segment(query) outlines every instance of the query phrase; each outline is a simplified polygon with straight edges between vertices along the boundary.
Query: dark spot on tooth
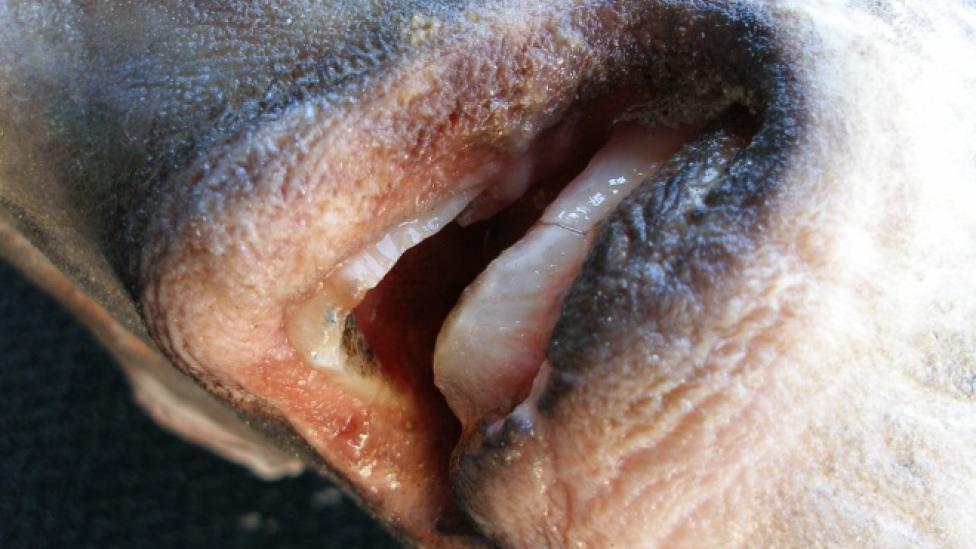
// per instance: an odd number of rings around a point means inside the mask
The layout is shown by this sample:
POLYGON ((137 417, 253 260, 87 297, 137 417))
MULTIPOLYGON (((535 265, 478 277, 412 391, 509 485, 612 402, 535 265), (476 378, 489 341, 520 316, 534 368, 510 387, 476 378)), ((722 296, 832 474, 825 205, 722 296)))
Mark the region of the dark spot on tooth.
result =
POLYGON ((372 348, 359 328, 354 314, 348 314, 345 318, 342 337, 342 346, 349 359, 348 363, 356 373, 366 376, 374 375, 381 370, 380 364, 376 359, 372 348))

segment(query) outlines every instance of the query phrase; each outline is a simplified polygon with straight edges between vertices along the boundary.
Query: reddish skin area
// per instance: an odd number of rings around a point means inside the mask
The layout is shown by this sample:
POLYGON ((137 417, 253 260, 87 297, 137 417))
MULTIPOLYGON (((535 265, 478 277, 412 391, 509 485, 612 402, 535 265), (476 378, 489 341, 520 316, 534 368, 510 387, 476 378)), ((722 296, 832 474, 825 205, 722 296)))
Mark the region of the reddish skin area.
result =
MULTIPOLYGON (((402 497, 413 500, 413 505, 401 507, 411 515, 392 517, 395 523, 417 524, 419 520, 430 528, 420 536, 431 540, 438 537, 435 525, 451 504, 446 488, 447 464, 443 459, 444 453, 450 451, 451 439, 443 436, 451 430, 417 428, 444 409, 440 416, 449 421, 453 419, 446 411, 446 406, 438 399, 424 399, 409 392, 400 393, 393 402, 369 402, 355 396, 328 373, 313 371, 296 356, 288 361, 265 361, 242 372, 243 385, 247 389, 261 388, 278 403, 278 412, 286 417, 301 418, 299 425, 314 425, 314 429, 298 429, 298 434, 307 440, 312 447, 331 461, 339 460, 350 465, 344 469, 354 481, 359 471, 370 472, 375 469, 398 484, 402 497), (404 463, 412 463, 408 471, 398 466, 404 463)), ((362 495, 369 505, 380 505, 381 494, 367 492, 362 495)))

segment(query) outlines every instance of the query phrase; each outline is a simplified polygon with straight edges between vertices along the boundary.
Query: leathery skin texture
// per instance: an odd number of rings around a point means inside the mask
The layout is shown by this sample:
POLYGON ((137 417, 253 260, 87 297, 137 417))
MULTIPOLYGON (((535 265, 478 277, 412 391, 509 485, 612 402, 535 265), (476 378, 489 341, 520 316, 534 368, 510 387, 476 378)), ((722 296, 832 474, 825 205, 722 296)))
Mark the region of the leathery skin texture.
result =
POLYGON ((581 1, 575 2, 339 2, 328 5, 176 2, 137 6, 112 2, 44 7, 11 1, 3 4, 0 159, 6 256, 86 319, 125 367, 142 402, 163 424, 271 477, 309 466, 336 480, 405 542, 426 546, 964 545, 976 534, 974 393, 976 225, 969 213, 975 179, 976 11, 966 2, 581 1), (507 166, 557 150, 536 145, 564 130, 580 156, 592 155, 611 126, 623 122, 663 128, 696 127, 694 136, 601 222, 578 274, 569 286, 537 375, 500 407, 459 428, 427 364, 441 312, 421 321, 417 311, 450 308, 469 270, 460 250, 436 261, 432 245, 462 231, 453 224, 406 252, 384 283, 356 290, 335 275, 405 223, 435 215, 443 204, 497 185, 507 166), (316 365, 285 327, 302 304, 322 302, 324 323, 344 319, 337 357, 373 364, 358 369, 316 365), (361 302, 385 311, 407 311, 402 318, 364 316, 361 302), (404 337, 395 368, 383 339, 404 337), (440 265, 432 275, 411 275, 425 260, 440 265), (451 298, 430 290, 455 285, 451 298))

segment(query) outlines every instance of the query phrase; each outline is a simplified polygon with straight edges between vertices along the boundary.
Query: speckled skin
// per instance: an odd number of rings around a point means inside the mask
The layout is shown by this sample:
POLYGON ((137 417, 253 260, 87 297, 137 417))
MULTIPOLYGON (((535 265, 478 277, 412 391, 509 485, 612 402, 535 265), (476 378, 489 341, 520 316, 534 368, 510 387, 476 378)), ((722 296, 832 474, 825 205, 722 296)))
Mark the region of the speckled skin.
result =
MULTIPOLYGON (((872 545, 964 546, 976 533, 974 362, 976 229, 967 209, 975 178, 976 84, 976 13, 966 2, 619 1, 615 2, 338 2, 330 4, 235 2, 218 8, 191 1, 129 6, 112 2, 40 7, 11 0, 1 4, 0 61, 0 183, 7 256, 80 311, 132 372, 163 366, 150 338, 167 358, 259 430, 279 433, 279 454, 212 403, 158 399, 158 417, 207 406, 208 430, 190 419, 168 425, 197 440, 231 435, 218 451, 237 446, 277 473, 317 461, 404 540, 425 546, 872 545), (284 336, 282 317, 340 263, 392 225, 450 197, 473 172, 497 170, 543 130, 600 97, 637 89, 642 106, 632 114, 652 124, 705 123, 732 109, 749 112, 755 132, 743 148, 741 124, 712 124, 703 139, 677 155, 663 177, 648 181, 607 220, 567 300, 547 353, 552 369, 530 414, 511 419, 496 438, 473 432, 456 446, 446 409, 429 387, 397 387, 380 379, 336 378, 305 365, 284 336)), ((194 390, 168 379, 173 394, 194 390)))

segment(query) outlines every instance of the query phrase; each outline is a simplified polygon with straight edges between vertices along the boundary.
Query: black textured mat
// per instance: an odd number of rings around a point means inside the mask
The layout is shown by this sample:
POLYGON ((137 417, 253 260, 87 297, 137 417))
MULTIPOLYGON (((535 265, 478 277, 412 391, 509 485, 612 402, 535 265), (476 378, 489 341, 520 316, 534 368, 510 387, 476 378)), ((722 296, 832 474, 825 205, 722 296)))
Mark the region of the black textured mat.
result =
POLYGON ((326 481, 311 475, 273 483, 262 482, 242 470, 183 442, 159 429, 132 404, 127 386, 111 360, 80 325, 57 304, 39 292, 10 267, 0 261, 0 548, 11 549, 40 547, 93 548, 264 548, 397 547, 393 540, 326 481))

